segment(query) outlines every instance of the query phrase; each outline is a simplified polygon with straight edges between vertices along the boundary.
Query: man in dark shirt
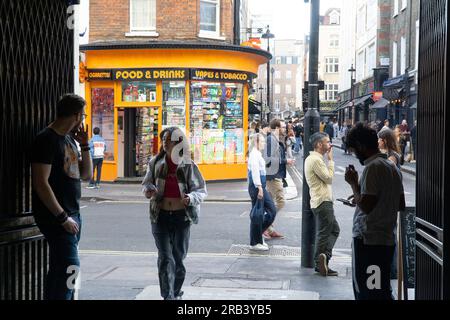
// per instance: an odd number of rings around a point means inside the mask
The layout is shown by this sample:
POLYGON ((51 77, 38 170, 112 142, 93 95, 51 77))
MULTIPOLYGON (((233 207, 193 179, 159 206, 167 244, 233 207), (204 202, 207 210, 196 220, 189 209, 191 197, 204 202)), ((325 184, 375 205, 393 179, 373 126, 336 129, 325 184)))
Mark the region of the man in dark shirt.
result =
POLYGON ((92 162, 89 150, 88 129, 82 123, 85 116, 85 100, 79 96, 72 94, 66 94, 58 102, 56 108, 56 120, 38 134, 34 142, 31 155, 33 186, 33 211, 36 223, 47 240, 49 247, 49 268, 44 291, 46 300, 73 300, 74 288, 74 282, 78 274, 80 265, 77 248, 80 237, 81 222, 79 201, 81 197, 81 183, 80 179, 89 180, 92 174, 92 162), (77 147, 76 141, 81 145, 81 158, 77 147))

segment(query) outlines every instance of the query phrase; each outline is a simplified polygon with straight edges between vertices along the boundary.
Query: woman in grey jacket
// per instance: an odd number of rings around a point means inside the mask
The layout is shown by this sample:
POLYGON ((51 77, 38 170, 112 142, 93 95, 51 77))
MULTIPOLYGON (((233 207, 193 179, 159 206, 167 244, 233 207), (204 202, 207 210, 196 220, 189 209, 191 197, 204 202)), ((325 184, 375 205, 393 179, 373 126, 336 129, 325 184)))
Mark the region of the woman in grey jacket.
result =
POLYGON ((186 137, 178 127, 171 127, 162 131, 160 135, 162 146, 159 154, 150 160, 146 175, 143 181, 143 192, 150 201, 150 218, 152 225, 152 231, 158 251, 158 268, 161 296, 166 300, 180 299, 183 293, 181 289, 185 278, 186 270, 183 263, 188 250, 190 231, 190 225, 198 223, 198 218, 201 204, 207 195, 205 182, 197 166, 190 158, 190 148, 186 137))

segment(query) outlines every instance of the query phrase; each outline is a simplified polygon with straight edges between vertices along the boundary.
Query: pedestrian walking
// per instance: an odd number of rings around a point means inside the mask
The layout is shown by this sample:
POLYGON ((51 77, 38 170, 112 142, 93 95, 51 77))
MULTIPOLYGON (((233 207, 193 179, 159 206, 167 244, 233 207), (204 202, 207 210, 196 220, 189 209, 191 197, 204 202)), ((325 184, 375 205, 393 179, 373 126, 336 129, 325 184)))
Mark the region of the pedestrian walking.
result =
POLYGON ((150 200, 150 216, 152 231, 158 251, 158 272, 161 297, 165 300, 180 300, 183 294, 182 287, 185 278, 186 270, 183 263, 188 251, 191 224, 197 224, 200 210, 200 206, 207 194, 205 182, 197 166, 191 159, 188 141, 182 130, 176 127, 168 127, 160 133, 160 137, 162 146, 159 154, 152 158, 149 162, 146 175, 142 183, 145 196, 150 200))
POLYGON ((337 139, 338 137, 339 130, 339 126, 337 120, 335 119, 333 123, 334 138, 337 139))
POLYGON ((413 128, 411 130, 411 141, 412 145, 413 155, 412 159, 415 161, 417 156, 417 119, 416 121, 415 119, 413 128))
POLYGON ((395 239, 394 232, 398 211, 405 209, 405 201, 400 172, 387 158, 387 154, 380 153, 376 131, 359 123, 348 134, 348 147, 365 167, 360 179, 358 181, 358 172, 351 166, 347 167, 345 175, 346 182, 350 184, 353 192, 353 197, 356 207, 353 222, 352 267, 354 294, 356 300, 369 300, 373 299, 386 300, 392 300, 392 292, 390 284, 390 274, 394 251, 395 239), (375 283, 370 279, 375 279, 377 285, 372 285, 375 283))
POLYGON ((340 232, 339 226, 334 214, 332 190, 332 185, 334 174, 334 165, 332 147, 328 134, 319 132, 312 135, 310 139, 310 143, 314 149, 305 160, 305 176, 310 192, 310 205, 316 221, 316 237, 314 255, 315 271, 319 273, 323 276, 338 276, 337 272, 329 267, 329 263, 332 256, 332 251, 340 232), (326 154, 329 164, 325 163, 324 158, 326 154))
POLYGON ((297 153, 299 153, 302 148, 302 138, 304 130, 302 124, 297 120, 295 124, 294 129, 296 143, 294 148, 294 152, 297 153))
POLYGON ((342 142, 342 146, 344 150, 344 154, 346 155, 350 155, 351 154, 348 150, 347 143, 347 135, 350 130, 351 130, 352 126, 350 121, 347 121, 347 123, 343 128, 342 142))
POLYGON ((106 143, 104 139, 100 134, 100 128, 95 127, 93 131, 94 134, 92 138, 89 142, 90 152, 91 152, 91 156, 93 163, 93 174, 89 184, 87 188, 91 189, 94 188, 99 188, 100 186, 102 167, 103 162, 106 149, 106 143), (97 173, 96 180, 94 180, 95 172, 97 173))
POLYGON ((334 130, 332 121, 330 121, 325 125, 324 130, 324 132, 328 134, 331 143, 332 145, 332 139, 334 136, 334 130))
MULTIPOLYGON (((285 199, 283 185, 283 179, 286 179, 286 165, 292 165, 295 163, 295 159, 286 159, 286 147, 283 141, 284 139, 286 127, 279 119, 273 119, 270 123, 270 134, 268 134, 266 147, 263 153, 263 156, 265 160, 267 169, 267 174, 266 178, 267 182, 267 189, 275 203, 277 209, 277 213, 285 206, 285 199)), ((263 235, 266 239, 277 238, 285 238, 282 234, 274 230, 273 225, 265 231, 263 235)))
POLYGON ((400 164, 403 165, 404 163, 404 150, 406 147, 406 143, 399 126, 400 125, 396 125, 393 131, 396 141, 400 148, 400 164))
POLYGON ((292 159, 294 158, 293 153, 294 150, 292 149, 295 147, 296 143, 295 134, 293 129, 289 129, 285 139, 286 150, 287 154, 287 159, 292 159))
POLYGON ((56 120, 38 134, 34 141, 31 154, 33 188, 32 195, 32 203, 35 222, 46 239, 49 247, 49 267, 44 288, 44 299, 49 300, 74 300, 74 282, 68 279, 73 276, 74 272, 78 275, 80 264, 78 253, 78 243, 80 239, 82 223, 80 213, 81 183, 79 179, 90 180, 92 172, 92 162, 89 150, 88 129, 82 123, 85 117, 85 100, 79 96, 72 94, 65 94, 56 104, 56 120), (76 141, 81 145, 81 156, 77 148, 76 141))
POLYGON ((263 134, 259 133, 251 136, 250 150, 248 162, 248 190, 252 203, 252 211, 253 213, 255 208, 260 202, 261 208, 258 215, 251 216, 250 229, 250 244, 252 250, 263 251, 269 250, 268 246, 264 241, 262 234, 270 227, 274 220, 276 215, 276 208, 271 196, 266 189, 266 164, 261 152, 264 150, 265 144, 265 139, 263 134))
POLYGON ((379 132, 378 135, 378 145, 381 152, 387 155, 388 159, 400 170, 402 165, 400 164, 401 160, 400 149, 396 140, 394 133, 391 129, 386 129, 379 132))

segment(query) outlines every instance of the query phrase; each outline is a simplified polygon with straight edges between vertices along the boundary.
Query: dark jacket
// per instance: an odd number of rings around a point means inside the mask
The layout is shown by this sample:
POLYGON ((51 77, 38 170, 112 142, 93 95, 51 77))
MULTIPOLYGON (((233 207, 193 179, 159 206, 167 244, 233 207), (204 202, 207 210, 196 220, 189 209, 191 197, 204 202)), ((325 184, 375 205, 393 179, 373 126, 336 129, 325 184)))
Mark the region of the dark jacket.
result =
POLYGON ((263 154, 266 164, 266 180, 272 180, 276 178, 282 179, 286 177, 286 166, 287 162, 286 155, 286 149, 285 145, 276 138, 273 134, 269 133, 267 136, 267 142, 263 154))

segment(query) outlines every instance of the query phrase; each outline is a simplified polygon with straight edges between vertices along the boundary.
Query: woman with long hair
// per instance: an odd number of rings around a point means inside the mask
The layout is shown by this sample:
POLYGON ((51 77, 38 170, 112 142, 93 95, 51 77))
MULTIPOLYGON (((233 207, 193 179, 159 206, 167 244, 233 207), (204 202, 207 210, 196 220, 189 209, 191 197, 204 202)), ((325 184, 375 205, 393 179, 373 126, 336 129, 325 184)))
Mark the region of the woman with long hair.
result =
POLYGON ((394 132, 390 129, 383 129, 378 134, 378 142, 380 150, 387 155, 389 160, 393 162, 400 170, 401 167, 401 160, 400 149, 396 138, 394 132))
POLYGON ((264 135, 260 133, 256 133, 251 136, 250 139, 248 166, 248 190, 252 203, 252 211, 259 203, 263 208, 261 214, 251 216, 250 231, 250 244, 252 250, 263 251, 269 250, 269 247, 264 243, 263 236, 263 232, 267 230, 272 224, 275 218, 277 210, 269 192, 266 189, 266 164, 262 155, 265 145, 265 140, 264 135))
POLYGON ((185 278, 186 270, 183 263, 188 251, 191 224, 197 224, 200 206, 207 194, 205 182, 197 166, 190 158, 190 150, 187 138, 178 127, 168 127, 160 133, 161 145, 160 153, 149 161, 147 172, 142 184, 144 194, 150 201, 150 218, 152 225, 152 231, 158 251, 158 271, 161 296, 166 300, 179 300, 183 294, 181 290, 185 278))

